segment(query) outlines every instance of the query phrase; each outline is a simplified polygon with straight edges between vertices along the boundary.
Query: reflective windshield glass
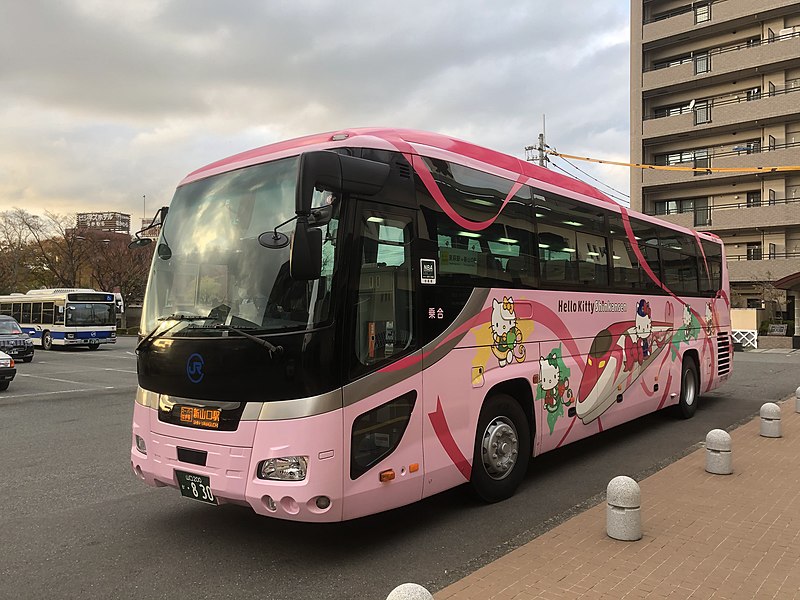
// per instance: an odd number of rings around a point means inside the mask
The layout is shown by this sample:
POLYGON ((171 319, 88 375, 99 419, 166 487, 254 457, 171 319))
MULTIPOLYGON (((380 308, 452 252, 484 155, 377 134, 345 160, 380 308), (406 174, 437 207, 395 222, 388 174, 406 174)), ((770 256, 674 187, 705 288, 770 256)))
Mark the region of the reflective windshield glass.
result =
POLYGON ((0 322, 0 335, 22 334, 22 330, 15 321, 8 320, 2 319, 0 322))
POLYGON ((113 304, 87 303, 67 303, 66 322, 66 326, 103 326, 115 324, 115 309, 113 304))
MULTIPOLYGON (((187 184, 176 191, 155 252, 143 311, 142 332, 150 332, 161 322, 172 317, 199 317, 171 330, 170 335, 213 335, 225 326, 269 332, 279 332, 308 329, 327 321, 329 315, 331 283, 334 270, 334 248, 339 208, 334 204, 331 221, 323 226, 322 277, 315 281, 294 281, 289 276, 289 247, 278 249, 266 248, 259 243, 258 236, 295 217, 295 189, 299 159, 294 157, 250 167, 187 184)), ((291 235, 295 224, 290 223, 280 228, 281 232, 291 235)), ((318 193, 314 206, 325 205, 325 197, 318 193)))

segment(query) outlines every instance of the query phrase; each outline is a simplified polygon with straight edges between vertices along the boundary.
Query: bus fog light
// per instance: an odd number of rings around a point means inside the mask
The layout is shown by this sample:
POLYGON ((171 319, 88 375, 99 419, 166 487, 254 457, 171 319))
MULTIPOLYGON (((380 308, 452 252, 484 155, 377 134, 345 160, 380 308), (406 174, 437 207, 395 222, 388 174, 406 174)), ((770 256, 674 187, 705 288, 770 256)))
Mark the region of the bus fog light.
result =
POLYGON ((261 462, 258 469, 258 477, 262 479, 285 481, 303 481, 306 477, 308 460, 308 456, 289 456, 284 457, 268 459, 261 462))
POLYGON ((271 496, 268 495, 263 497, 263 500, 266 507, 269 511, 274 512, 277 510, 277 505, 275 501, 271 496))
POLYGON ((143 454, 147 454, 146 446, 145 442, 143 438, 137 435, 135 437, 135 442, 137 450, 143 454))
POLYGON ((73 333, 67 333, 66 336, 67 339, 73 339, 75 338, 75 334, 73 333))
POLYGON ((327 509, 330 505, 330 498, 326 496, 318 496, 315 503, 317 507, 322 510, 327 509))

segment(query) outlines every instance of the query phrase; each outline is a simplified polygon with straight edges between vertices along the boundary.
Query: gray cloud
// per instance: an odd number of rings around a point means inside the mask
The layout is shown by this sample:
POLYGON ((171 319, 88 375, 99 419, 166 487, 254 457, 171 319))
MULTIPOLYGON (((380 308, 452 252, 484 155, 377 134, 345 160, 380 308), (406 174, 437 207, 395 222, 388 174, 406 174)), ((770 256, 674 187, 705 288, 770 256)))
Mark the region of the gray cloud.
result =
MULTIPOLYGON (((142 193, 152 199, 152 205, 168 202, 175 185, 187 172, 226 155, 283 138, 347 127, 380 125, 428 129, 454 135, 518 156, 535 140, 546 112, 548 141, 563 151, 622 158, 628 154, 628 3, 621 0, 606 3, 548 2, 526 0, 454 2, 315 1, 229 2, 183 0, 112 3, 101 0, 6 2, 0 22, 0 50, 7 59, 0 67, 0 205, 63 211, 101 207, 140 213, 142 193)), ((583 164, 584 169, 627 189, 628 174, 583 164)))

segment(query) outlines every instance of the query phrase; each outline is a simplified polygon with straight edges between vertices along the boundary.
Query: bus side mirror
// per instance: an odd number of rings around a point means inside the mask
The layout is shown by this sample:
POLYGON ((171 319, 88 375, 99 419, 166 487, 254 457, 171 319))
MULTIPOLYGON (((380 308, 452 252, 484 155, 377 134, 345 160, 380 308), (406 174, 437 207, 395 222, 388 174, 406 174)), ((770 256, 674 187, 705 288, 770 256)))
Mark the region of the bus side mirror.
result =
POLYGON ((292 279, 306 281, 318 279, 321 275, 322 261, 322 230, 310 226, 306 216, 302 216, 297 219, 295 231, 292 237, 290 249, 289 272, 292 279))
POLYGON ((309 215, 312 208, 311 204, 315 188, 335 192, 346 192, 367 195, 374 195, 384 186, 391 167, 387 164, 336 153, 331 151, 314 151, 301 154, 296 191, 296 215, 309 215))
POLYGON ((310 221, 316 223, 319 219, 312 215, 312 200, 315 189, 325 190, 337 193, 345 192, 366 195, 373 195, 380 191, 389 175, 390 167, 386 164, 341 154, 331 151, 312 151, 301 154, 296 189, 296 210, 297 220, 290 250, 290 276, 297 280, 316 280, 321 276, 322 231, 311 225, 310 221))

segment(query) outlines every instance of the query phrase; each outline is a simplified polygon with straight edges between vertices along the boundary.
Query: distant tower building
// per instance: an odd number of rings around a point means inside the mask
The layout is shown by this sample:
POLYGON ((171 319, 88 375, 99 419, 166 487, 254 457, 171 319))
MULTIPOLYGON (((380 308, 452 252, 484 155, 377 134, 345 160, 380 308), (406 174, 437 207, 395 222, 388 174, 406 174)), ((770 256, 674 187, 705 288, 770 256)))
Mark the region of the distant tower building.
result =
MULTIPOLYGON (((800 165, 800 3, 796 0, 729 0, 723 1, 631 0, 631 162, 708 169, 800 165)), ((771 286, 782 288, 783 298, 763 308, 785 311, 790 320, 800 315, 800 171, 749 172, 683 171, 631 169, 631 207, 678 224, 719 235, 725 243, 734 307, 762 307, 771 286)))
POLYGON ((90 212, 88 213, 78 213, 76 230, 90 230, 130 234, 130 214, 115 212, 90 212))

